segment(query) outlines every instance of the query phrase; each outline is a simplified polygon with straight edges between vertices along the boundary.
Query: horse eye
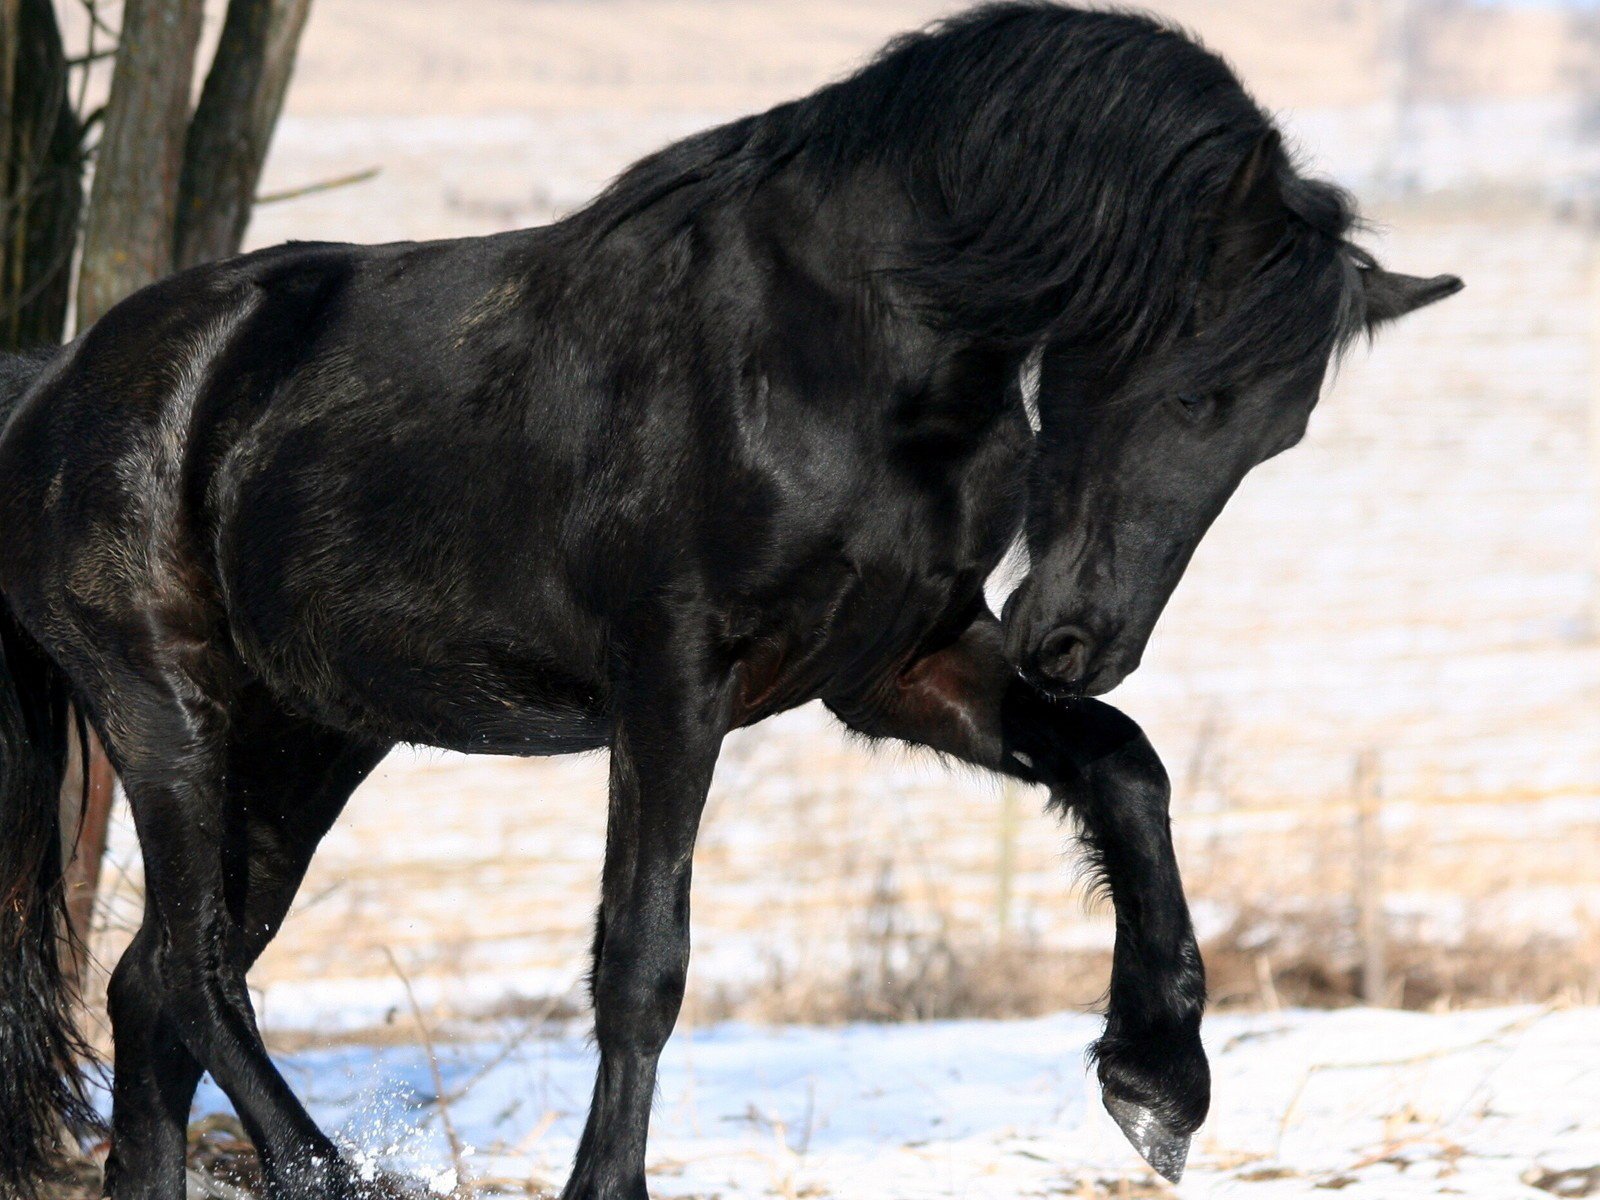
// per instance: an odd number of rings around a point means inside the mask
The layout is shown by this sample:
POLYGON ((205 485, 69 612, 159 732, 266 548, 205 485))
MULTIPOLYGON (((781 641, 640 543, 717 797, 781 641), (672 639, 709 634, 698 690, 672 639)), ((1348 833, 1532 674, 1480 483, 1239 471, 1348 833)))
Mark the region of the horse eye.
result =
POLYGON ((1216 398, 1211 394, 1193 393, 1179 393, 1177 399, 1187 416, 1196 417, 1202 416, 1210 410, 1216 398))

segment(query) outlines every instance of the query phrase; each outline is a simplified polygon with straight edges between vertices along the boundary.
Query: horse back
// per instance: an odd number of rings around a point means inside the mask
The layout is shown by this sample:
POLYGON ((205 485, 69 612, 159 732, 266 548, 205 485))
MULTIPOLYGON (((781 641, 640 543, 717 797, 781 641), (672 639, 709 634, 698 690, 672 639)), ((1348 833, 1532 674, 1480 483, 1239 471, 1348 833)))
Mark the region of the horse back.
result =
POLYGON ((708 210, 684 230, 616 233, 595 251, 559 227, 453 242, 390 246, 288 246, 178 275, 118 305, 71 351, 50 386, 35 389, 0 449, 0 468, 26 478, 2 502, 29 529, 0 575, 27 581, 41 610, 103 613, 113 626, 157 630, 207 674, 257 678, 293 710, 370 737, 521 754, 587 749, 608 739, 609 683, 665 593, 699 607, 722 656, 748 675, 737 719, 748 721, 891 668, 974 600, 1015 525, 1009 476, 1027 430, 1020 415, 949 425, 971 395, 999 394, 1008 367, 994 354, 935 362, 936 341, 917 334, 891 353, 879 308, 861 306, 817 258, 828 241, 790 218, 792 204, 766 215, 708 210))

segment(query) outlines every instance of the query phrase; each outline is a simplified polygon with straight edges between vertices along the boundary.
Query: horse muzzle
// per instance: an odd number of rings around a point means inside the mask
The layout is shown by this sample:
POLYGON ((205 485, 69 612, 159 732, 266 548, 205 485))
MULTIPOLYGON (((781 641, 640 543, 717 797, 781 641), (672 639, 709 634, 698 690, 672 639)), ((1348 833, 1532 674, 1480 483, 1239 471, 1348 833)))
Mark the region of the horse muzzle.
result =
POLYGON ((1002 618, 1007 656, 1030 686, 1058 699, 1101 695, 1115 688, 1138 666, 1142 652, 1142 642, 1130 652, 1120 627, 1081 616, 1058 616, 1047 620, 1037 617, 1033 591, 1025 585, 1008 601, 1002 618))

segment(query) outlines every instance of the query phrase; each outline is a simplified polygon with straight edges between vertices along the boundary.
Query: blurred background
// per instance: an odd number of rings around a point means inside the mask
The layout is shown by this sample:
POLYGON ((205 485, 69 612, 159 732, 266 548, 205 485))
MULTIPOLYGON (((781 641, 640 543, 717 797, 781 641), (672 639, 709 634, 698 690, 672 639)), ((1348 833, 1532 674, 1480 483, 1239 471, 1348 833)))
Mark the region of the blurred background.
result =
MULTIPOLYGON (((1396 270, 1462 274, 1467 291, 1350 353, 1301 447, 1256 471, 1203 544, 1136 675, 1111 698, 1146 727, 1174 775, 1176 838, 1219 1002, 1445 1004, 1600 995, 1600 187, 1600 8, 1552 3, 1195 1, 1154 5, 1228 57, 1308 162, 1356 192, 1373 227, 1366 241, 1396 270)), ((694 129, 785 100, 852 69, 888 37, 951 9, 904 0, 770 4, 754 0, 474 0, 470 14, 426 0, 318 0, 259 190, 268 196, 334 181, 336 186, 256 208, 247 245, 301 238, 374 241, 480 234, 550 220, 582 203, 633 158, 694 129)), ((1066 831, 1042 812, 1042 795, 947 770, 910 752, 868 751, 813 705, 728 740, 697 856, 690 1015, 819 1018, 1039 1011, 1094 1000, 1105 985, 1110 915, 1085 899, 1066 831)), ((516 762, 399 750, 358 793, 314 864, 295 914, 254 974, 264 1021, 279 1031, 381 1023, 402 998, 391 949, 429 1006, 454 1014, 570 1006, 579 1000, 604 832, 604 758, 516 762)), ((103 959, 137 917, 138 871, 129 829, 117 827, 110 859, 124 866, 104 905, 103 959)))
MULTIPOLYGON (((1462 275, 1467 290, 1349 354, 1300 448, 1255 471, 1202 546, 1136 675, 1110 698, 1142 723, 1171 768, 1178 849, 1220 1008, 1370 1005, 1454 1010, 1501 1002, 1600 1003, 1600 4, 1452 0, 1177 0, 1151 5, 1228 57, 1307 162, 1355 192, 1371 225, 1364 239, 1392 269, 1462 275)), ((472 0, 314 0, 244 241, 249 248, 295 239, 377 241, 473 235, 558 219, 640 154, 702 127, 797 96, 859 65, 887 38, 957 7, 914 0, 472 0)), ((1042 794, 949 770, 909 752, 868 751, 813 705, 728 739, 695 863, 694 956, 685 1028, 732 1017, 795 1022, 1028 1015, 1093 1004, 1105 987, 1112 930, 1107 909, 1087 896, 1068 832, 1042 812, 1042 794)), ((360 790, 314 864, 294 913, 252 976, 262 1023, 279 1049, 396 1038, 470 1019, 523 1030, 578 1011, 604 839, 604 758, 522 762, 400 750, 360 790)), ((142 907, 137 847, 123 809, 115 811, 92 944, 98 964, 114 962, 142 907)), ((80 112, 104 96, 110 63, 96 58, 89 17, 115 33, 119 6, 57 2, 67 53, 89 57, 80 112)), ((205 5, 200 59, 218 42, 223 6, 205 5)))

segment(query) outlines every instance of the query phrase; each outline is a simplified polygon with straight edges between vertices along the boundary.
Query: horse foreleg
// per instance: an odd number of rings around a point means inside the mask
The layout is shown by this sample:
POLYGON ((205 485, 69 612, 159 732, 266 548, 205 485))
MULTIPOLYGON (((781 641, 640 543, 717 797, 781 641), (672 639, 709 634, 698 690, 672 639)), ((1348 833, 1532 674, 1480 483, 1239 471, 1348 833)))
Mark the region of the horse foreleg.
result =
POLYGON ((588 1119, 563 1197, 568 1200, 646 1200, 645 1147, 658 1058, 681 1008, 689 956, 689 908, 692 855, 706 794, 727 722, 727 693, 679 646, 671 652, 639 655, 616 692, 616 714, 612 740, 607 843, 591 980, 600 1063, 588 1119))
POLYGON ((1116 916, 1116 935, 1106 1031, 1093 1049, 1105 1105, 1134 1146, 1157 1171, 1174 1181, 1182 1174, 1191 1133, 1202 1123, 1209 1105, 1209 1070, 1199 1036, 1206 984, 1170 837, 1168 778, 1159 759, 1136 724, 1114 708, 1094 700, 1054 700, 1020 679, 1001 652, 1000 625, 986 614, 954 644, 912 664, 886 688, 848 699, 830 700, 830 707, 858 732, 924 745, 981 766, 1049 787, 1052 806, 1073 816, 1110 893, 1116 916))
POLYGON ((1170 785, 1162 763, 1136 724, 1116 709, 1095 701, 1078 701, 1063 713, 1057 705, 1042 713, 1036 703, 1019 703, 1008 713, 1008 736, 1033 760, 1051 789, 1052 804, 1073 815, 1108 887, 1116 915, 1116 931, 1106 1030, 1094 1049, 1105 1106, 1140 1154, 1165 1177, 1176 1182, 1184 1170, 1190 1136, 1203 1120, 1209 1107, 1210 1075, 1199 1033, 1206 993, 1204 973, 1171 840, 1169 815, 1170 785))

